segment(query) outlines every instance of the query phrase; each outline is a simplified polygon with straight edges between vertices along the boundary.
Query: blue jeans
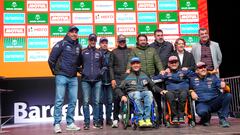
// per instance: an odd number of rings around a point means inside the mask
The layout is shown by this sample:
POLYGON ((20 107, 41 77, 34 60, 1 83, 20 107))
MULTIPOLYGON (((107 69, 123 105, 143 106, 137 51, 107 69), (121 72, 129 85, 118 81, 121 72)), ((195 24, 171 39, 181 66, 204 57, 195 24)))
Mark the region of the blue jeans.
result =
POLYGON ((226 119, 228 117, 229 113, 229 106, 232 99, 232 95, 229 93, 225 93, 220 95, 214 99, 207 102, 197 102, 196 100, 196 112, 204 121, 208 119, 212 112, 218 112, 218 115, 220 119, 226 119))
POLYGON ((111 120, 112 108, 113 107, 112 104, 113 96, 112 89, 111 85, 102 85, 101 95, 100 102, 100 113, 99 115, 100 121, 103 121, 103 104, 105 104, 106 110, 105 108, 106 112, 106 120, 111 120))
POLYGON ((89 105, 90 97, 92 97, 93 113, 93 123, 98 123, 99 121, 99 109, 100 95, 102 82, 101 81, 95 82, 82 81, 82 87, 83 101, 83 105, 84 119, 84 123, 87 125, 91 124, 90 123, 90 116, 89 105))
POLYGON ((57 75, 55 76, 56 92, 55 98, 54 113, 54 125, 60 123, 62 119, 62 108, 64 101, 66 87, 68 91, 68 103, 66 119, 68 125, 69 125, 74 122, 74 118, 73 118, 75 110, 77 100, 78 92, 78 81, 77 77, 68 77, 61 75, 57 75))
POLYGON ((153 100, 153 96, 151 91, 141 91, 143 92, 138 91, 134 91, 129 93, 128 92, 129 99, 133 101, 134 107, 134 111, 135 115, 139 116, 139 120, 146 119, 144 120, 149 119, 151 118, 151 107, 153 100), (142 100, 141 102, 142 98, 144 102, 144 105, 142 105, 142 100))

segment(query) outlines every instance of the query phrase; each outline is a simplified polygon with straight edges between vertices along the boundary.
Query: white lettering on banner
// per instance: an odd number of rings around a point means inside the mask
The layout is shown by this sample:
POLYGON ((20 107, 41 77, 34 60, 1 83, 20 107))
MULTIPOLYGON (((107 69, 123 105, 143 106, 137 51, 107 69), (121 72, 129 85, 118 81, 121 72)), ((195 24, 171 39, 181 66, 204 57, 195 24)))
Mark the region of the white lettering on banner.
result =
POLYGON ((95 23, 114 23, 114 13, 94 13, 95 23))
POLYGON ((28 61, 31 62, 35 62, 33 61, 37 62, 42 61, 47 61, 49 56, 48 51, 49 50, 45 50, 41 51, 28 51, 28 61))
POLYGON ((136 35, 136 25, 134 24, 130 25, 117 25, 117 35, 121 34, 126 35, 136 35))
POLYGON ((48 1, 27 1, 27 11, 48 11, 48 1))
POLYGON ((50 13, 50 23, 53 24, 67 24, 65 23, 70 24, 71 20, 71 16, 70 13, 50 13))
POLYGON ((114 2, 112 1, 95 1, 94 4, 94 10, 97 11, 114 11, 114 2))
POLYGON ((93 21, 92 13, 73 13, 72 16, 72 22, 75 23, 92 23, 93 21))
POLYGON ((137 10, 140 11, 156 11, 156 1, 137 1, 137 10))
POLYGON ((164 34, 179 34, 179 31, 178 24, 159 24, 159 28, 163 30, 164 32, 164 34))
POLYGON ((119 23, 136 23, 136 13, 134 13, 126 12, 128 13, 124 12, 122 13, 116 13, 116 22, 119 23))
POLYGON ((16 26, 10 25, 6 25, 8 26, 4 26, 4 36, 25 36, 25 26, 20 25, 16 26))
MULTIPOLYGON (((28 104, 24 102, 15 102, 14 105, 14 122, 15 124, 20 123, 27 123, 42 122, 47 121, 49 122, 53 120, 53 118, 54 106, 52 105, 36 106, 38 105, 28 106, 28 104)), ((83 109, 82 105, 80 108, 79 103, 79 101, 77 100, 74 117, 75 120, 83 120, 83 109)), ((65 104, 62 108, 62 115, 63 115, 62 119, 64 120, 66 119, 67 107, 69 105, 65 104)), ((91 104, 89 107, 90 111, 90 113, 91 115, 93 110, 91 104)), ((104 111, 105 114, 105 105, 103 109, 104 111)))
POLYGON ((198 12, 179 12, 180 20, 180 22, 199 22, 199 16, 198 12))

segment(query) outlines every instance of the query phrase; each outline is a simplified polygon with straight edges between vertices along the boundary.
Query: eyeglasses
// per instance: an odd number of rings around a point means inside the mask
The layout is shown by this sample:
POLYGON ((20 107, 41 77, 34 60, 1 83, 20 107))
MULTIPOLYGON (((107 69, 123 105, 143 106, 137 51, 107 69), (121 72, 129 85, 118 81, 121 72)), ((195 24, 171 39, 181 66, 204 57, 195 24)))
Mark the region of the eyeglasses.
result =
POLYGON ((203 69, 207 67, 205 65, 203 66, 198 67, 198 69, 203 69))
POLYGON ((124 40, 120 41, 117 42, 121 43, 126 43, 126 41, 124 40))
POLYGON ((183 43, 177 43, 177 45, 186 45, 183 43))
POLYGON ((163 36, 163 34, 158 34, 160 35, 155 35, 158 36, 163 36))

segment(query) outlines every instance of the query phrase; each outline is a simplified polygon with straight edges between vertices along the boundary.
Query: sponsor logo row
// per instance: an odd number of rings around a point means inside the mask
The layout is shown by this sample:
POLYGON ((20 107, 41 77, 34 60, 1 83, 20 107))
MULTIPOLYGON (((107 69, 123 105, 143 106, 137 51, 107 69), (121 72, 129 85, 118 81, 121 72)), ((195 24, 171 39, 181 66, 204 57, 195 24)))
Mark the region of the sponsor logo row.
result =
MULTIPOLYGON (((156 30, 158 27, 163 30, 165 34, 198 34, 199 24, 197 23, 193 23, 191 24, 158 24, 160 25, 154 24, 129 24, 111 25, 95 25, 93 31, 93 25, 77 25, 75 26, 79 28, 79 33, 78 31, 79 36, 87 36, 91 33, 95 33, 98 35, 112 35, 117 34, 117 35, 121 34, 128 35, 136 35, 137 33, 146 34, 153 34, 154 30, 156 30)), ((3 33, 5 37, 20 37, 31 36, 35 37, 44 36, 65 36, 68 30, 69 26, 50 26, 50 33, 48 25, 29 25, 25 27, 25 25, 4 25, 4 31, 3 33)))
MULTIPOLYGON (((77 24, 100 23, 98 24, 107 23, 115 23, 115 19, 117 24, 118 23, 146 23, 167 22, 178 22, 178 18, 179 18, 179 22, 199 22, 199 13, 194 11, 195 12, 160 12, 159 11, 158 16, 156 12, 140 12, 136 13, 132 12, 116 13, 116 18, 114 13, 93 13, 95 14, 89 13, 72 13, 72 15, 69 13, 49 13, 51 14, 45 13, 28 13, 27 16, 27 23, 30 24, 49 24, 47 23, 54 24, 71 24, 69 23, 77 24)), ((25 24, 25 13, 4 13, 4 24, 25 24)))
MULTIPOLYGON (((28 38, 28 46, 27 44, 29 50, 25 50, 26 43, 25 38, 4 38, 4 53, 3 51, 4 58, 4 62, 27 62, 25 61, 32 62, 36 62, 47 61, 49 56, 49 52, 48 47, 49 42, 48 38, 28 38)), ((193 44, 197 43, 199 40, 198 36, 182 36, 186 41, 188 46, 190 46, 193 44)), ((127 45, 130 47, 135 47, 136 41, 136 37, 134 36, 128 36, 127 39, 127 45)), ((115 48, 115 41, 116 43, 115 37, 107 37, 109 41, 109 48, 111 49, 115 48)), ((83 48, 86 48, 88 44, 88 40, 86 36, 85 38, 80 38, 79 41, 83 48)), ((59 41, 63 39, 61 38, 50 38, 50 44, 51 48, 59 41)), ((165 39, 173 43, 180 36, 165 36, 165 39)), ((153 42, 154 41, 154 37, 153 36, 149 36, 149 43, 153 42)), ((97 47, 99 47, 99 43, 97 43, 97 47)))
POLYGON ((28 11, 46 11, 50 10, 51 12, 60 11, 92 11, 94 5, 94 11, 115 11, 113 10, 122 11, 136 11, 134 10, 142 11, 146 11, 167 10, 198 10, 198 1, 196 0, 150 0, 152 1, 146 0, 137 0, 135 3, 135 0, 116 0, 115 4, 113 0, 111 1, 104 1, 76 0, 72 0, 72 4, 69 0, 62 1, 58 0, 59 1, 50 1, 48 5, 48 0, 38 0, 40 1, 32 0, 28 0, 25 8, 25 1, 23 0, 4 0, 4 10, 7 11, 24 11, 26 7, 27 12, 28 11))

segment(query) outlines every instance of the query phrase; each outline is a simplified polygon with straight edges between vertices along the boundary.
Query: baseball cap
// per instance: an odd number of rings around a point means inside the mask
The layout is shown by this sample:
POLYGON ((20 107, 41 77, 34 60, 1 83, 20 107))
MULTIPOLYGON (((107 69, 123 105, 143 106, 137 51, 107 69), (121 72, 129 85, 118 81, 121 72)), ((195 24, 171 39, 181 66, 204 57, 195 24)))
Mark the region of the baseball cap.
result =
POLYGON ((70 26, 68 30, 68 32, 70 32, 74 30, 76 30, 78 33, 79 29, 75 26, 70 26))
POLYGON ((108 39, 104 37, 100 38, 100 42, 99 40, 100 43, 104 41, 108 42, 108 39))
POLYGON ((202 62, 199 62, 196 64, 197 68, 206 67, 207 66, 206 63, 202 62))
POLYGON ((124 35, 120 34, 120 36, 119 34, 117 40, 118 42, 125 41, 126 41, 126 37, 124 35))
POLYGON ((140 58, 138 57, 132 57, 130 61, 130 63, 137 62, 141 63, 140 58))
POLYGON ((97 41, 97 35, 93 33, 88 36, 88 40, 93 40, 97 41))
POLYGON ((178 58, 175 56, 170 56, 168 60, 168 62, 174 62, 178 61, 178 58))

